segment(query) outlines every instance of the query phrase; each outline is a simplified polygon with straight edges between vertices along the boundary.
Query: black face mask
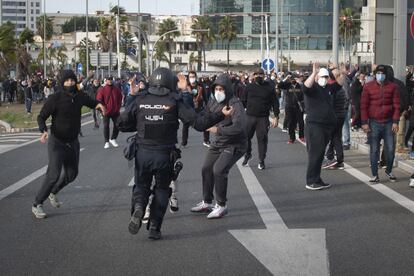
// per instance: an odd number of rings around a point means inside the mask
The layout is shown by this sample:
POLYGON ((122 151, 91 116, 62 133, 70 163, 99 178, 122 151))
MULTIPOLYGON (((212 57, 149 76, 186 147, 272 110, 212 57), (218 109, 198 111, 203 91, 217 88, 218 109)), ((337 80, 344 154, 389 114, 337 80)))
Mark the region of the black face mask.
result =
POLYGON ((296 80, 292 80, 291 83, 294 85, 297 83, 296 80))
POLYGON ((263 77, 256 77, 255 80, 258 84, 263 84, 263 80, 264 82, 263 77))
POLYGON ((63 89, 65 93, 67 93, 76 94, 77 92, 76 85, 72 85, 74 86, 64 86, 63 89))

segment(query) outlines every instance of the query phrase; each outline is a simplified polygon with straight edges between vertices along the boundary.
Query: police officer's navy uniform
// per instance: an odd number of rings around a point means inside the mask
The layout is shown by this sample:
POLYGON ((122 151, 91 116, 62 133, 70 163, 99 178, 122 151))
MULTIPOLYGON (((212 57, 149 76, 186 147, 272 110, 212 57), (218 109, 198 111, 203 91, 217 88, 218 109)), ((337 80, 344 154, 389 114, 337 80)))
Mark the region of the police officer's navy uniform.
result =
POLYGON ((160 239, 160 228, 168 205, 169 191, 169 186, 172 179, 173 165, 171 154, 177 142, 177 132, 179 125, 178 118, 184 123, 190 123, 197 130, 202 131, 216 124, 224 118, 223 112, 196 114, 192 108, 184 104, 180 95, 174 91, 176 86, 172 72, 165 68, 158 68, 153 73, 150 80, 148 91, 137 96, 135 101, 122 113, 118 122, 121 131, 137 131, 136 136, 137 150, 135 158, 135 175, 132 199, 132 214, 129 229, 132 234, 136 234, 141 226, 141 221, 151 192, 150 189, 153 177, 155 178, 154 195, 151 205, 151 210, 149 226, 150 233, 149 238, 160 239))

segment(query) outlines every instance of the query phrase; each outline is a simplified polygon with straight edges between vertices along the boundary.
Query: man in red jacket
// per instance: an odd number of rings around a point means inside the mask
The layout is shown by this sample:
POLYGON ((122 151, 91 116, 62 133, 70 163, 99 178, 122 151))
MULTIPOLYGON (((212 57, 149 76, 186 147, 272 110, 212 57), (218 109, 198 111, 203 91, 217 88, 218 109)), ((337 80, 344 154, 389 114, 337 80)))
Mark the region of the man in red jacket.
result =
POLYGON ((368 83, 364 86, 361 101, 361 115, 362 127, 370 136, 370 158, 372 177, 369 181, 372 183, 379 183, 378 170, 378 163, 380 152, 380 141, 384 138, 384 148, 386 159, 386 163, 387 167, 385 173, 391 182, 396 182, 396 177, 392 174, 392 170, 395 154, 395 135, 398 131, 400 100, 397 86, 386 78, 386 69, 384 65, 378 65, 374 72, 375 76, 375 80, 368 83))
POLYGON ((116 140, 118 136, 119 132, 116 122, 119 116, 122 103, 122 92, 117 86, 113 85, 113 77, 109 76, 106 80, 105 86, 100 88, 97 93, 97 100, 101 103, 107 108, 107 112, 103 119, 104 133, 105 143, 104 148, 107 149, 110 147, 110 143, 114 147, 118 147, 116 140), (113 123, 113 130, 112 134, 111 139, 109 139, 110 129, 110 118, 113 123))

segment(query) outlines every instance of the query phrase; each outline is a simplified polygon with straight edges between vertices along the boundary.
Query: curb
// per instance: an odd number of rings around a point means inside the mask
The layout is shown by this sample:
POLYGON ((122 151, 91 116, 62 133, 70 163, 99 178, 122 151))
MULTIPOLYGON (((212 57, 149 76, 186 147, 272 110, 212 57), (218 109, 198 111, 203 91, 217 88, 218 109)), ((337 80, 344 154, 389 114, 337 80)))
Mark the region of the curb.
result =
MULTIPOLYGON (((4 126, 6 128, 6 132, 3 132, 3 134, 6 133, 13 133, 30 132, 39 132, 39 128, 38 127, 30 128, 13 128, 6 122, 0 120, 0 125, 4 126), (7 127, 6 125, 8 125, 8 129, 7 127)), ((91 116, 91 112, 88 112, 81 115, 81 119, 91 116)), ((47 124, 48 128, 50 125, 51 124, 47 124)))

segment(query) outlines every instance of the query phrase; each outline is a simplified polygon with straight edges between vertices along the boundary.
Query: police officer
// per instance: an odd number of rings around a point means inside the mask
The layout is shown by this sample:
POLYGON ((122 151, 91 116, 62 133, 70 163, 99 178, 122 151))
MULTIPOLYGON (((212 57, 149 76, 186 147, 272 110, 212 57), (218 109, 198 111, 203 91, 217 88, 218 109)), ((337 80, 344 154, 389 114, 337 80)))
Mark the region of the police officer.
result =
MULTIPOLYGON (((122 113, 118 122, 121 131, 137 131, 136 136, 137 149, 135 157, 135 182, 132 194, 131 218, 128 227, 131 234, 137 234, 141 226, 145 208, 148 203, 152 178, 155 177, 154 196, 151 205, 150 219, 148 225, 150 239, 157 240, 161 238, 161 227, 168 204, 169 196, 169 186, 172 179, 173 163, 171 156, 177 142, 177 132, 179 124, 178 118, 184 123, 190 123, 196 130, 201 131, 205 130, 232 114, 234 109, 225 107, 220 111, 215 113, 198 113, 183 103, 181 95, 176 92, 177 83, 176 78, 168 68, 157 68, 150 77, 148 90, 138 95, 136 100, 122 113)), ((179 77, 178 89, 185 90, 187 85, 184 75, 179 77)), ((130 89, 136 89, 134 84, 130 89)))

